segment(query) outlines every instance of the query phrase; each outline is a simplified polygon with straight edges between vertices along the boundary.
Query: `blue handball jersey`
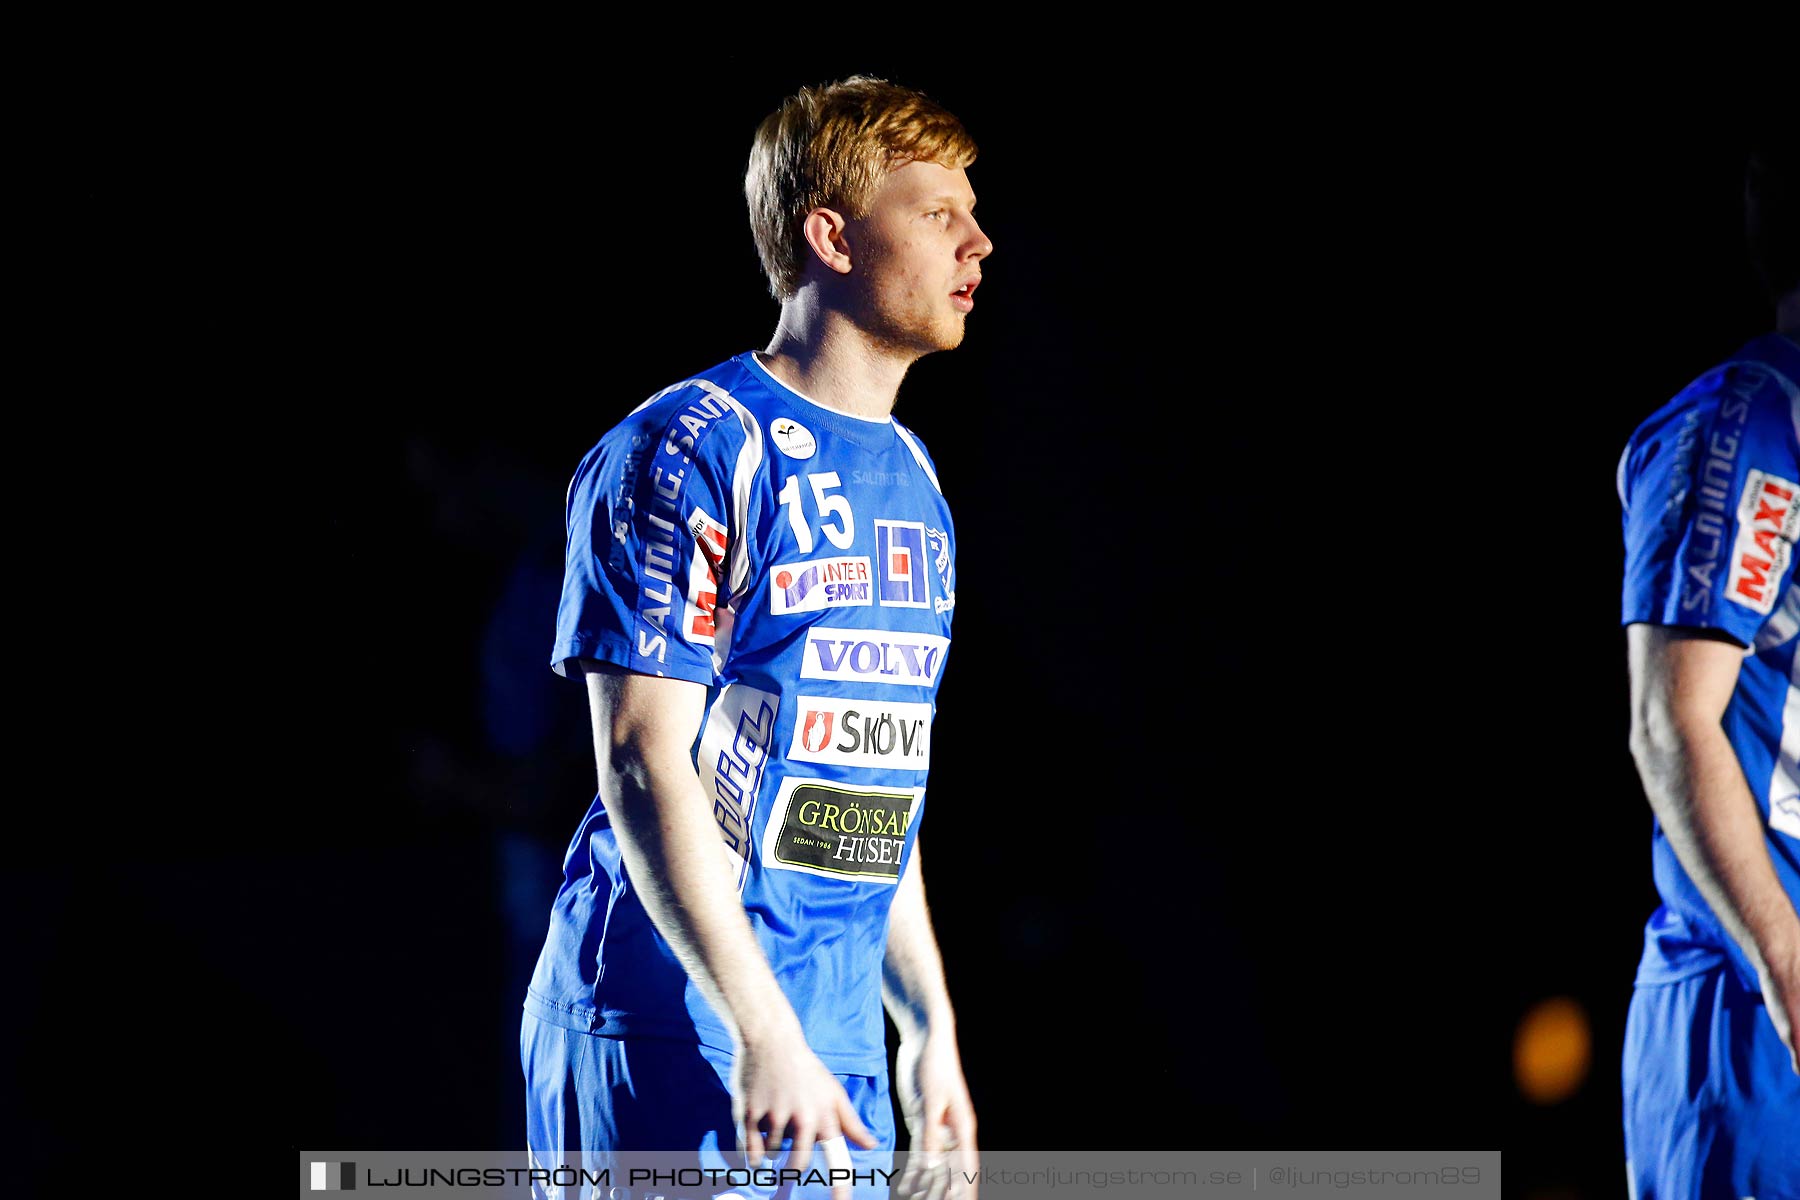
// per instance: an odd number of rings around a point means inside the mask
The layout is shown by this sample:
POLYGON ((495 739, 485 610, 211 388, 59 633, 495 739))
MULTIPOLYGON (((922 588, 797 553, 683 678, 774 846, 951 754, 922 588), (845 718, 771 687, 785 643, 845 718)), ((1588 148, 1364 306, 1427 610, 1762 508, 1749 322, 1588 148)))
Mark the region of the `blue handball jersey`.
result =
MULTIPOLYGON (((585 456, 568 487, 565 577, 550 665, 560 673, 577 656, 706 685, 706 712, 694 746, 695 767, 719 830, 718 871, 739 894, 757 938, 815 1053, 836 1074, 875 1074, 887 1064, 880 986, 889 909, 923 815, 935 695, 945 667, 954 602, 954 528, 931 460, 916 436, 893 419, 864 420, 822 406, 785 387, 748 351, 650 397, 585 456)), ((596 796, 568 849, 548 932, 524 1005, 541 1019, 597 1034, 683 1038, 730 1050, 732 1037, 649 919, 623 862, 604 802, 596 796)))
MULTIPOLYGON (((1796 649, 1800 644, 1800 587, 1794 586, 1793 551, 1800 518, 1800 346, 1776 333, 1751 340, 1725 362, 1707 371, 1641 425, 1630 438, 1619 465, 1625 548, 1622 621, 1717 629, 1744 647, 1744 664, 1722 723, 1762 814, 1768 852, 1788 897, 1800 907, 1800 674, 1796 673, 1796 649)), ((1648 922, 1637 979, 1642 983, 1670 982, 1730 960, 1749 991, 1760 987, 1754 971, 1686 873, 1657 822, 1652 843, 1654 878, 1662 903, 1648 922)))

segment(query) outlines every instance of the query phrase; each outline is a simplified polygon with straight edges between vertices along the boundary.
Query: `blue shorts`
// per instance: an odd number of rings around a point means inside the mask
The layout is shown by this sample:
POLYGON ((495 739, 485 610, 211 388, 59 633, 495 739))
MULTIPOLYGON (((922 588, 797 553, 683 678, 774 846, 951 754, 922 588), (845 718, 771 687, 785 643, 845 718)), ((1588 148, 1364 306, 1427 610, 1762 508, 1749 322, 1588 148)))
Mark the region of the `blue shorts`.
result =
MULTIPOLYGON (((624 1174, 610 1157, 613 1150, 680 1152, 701 1168, 744 1167, 744 1158, 738 1147, 729 1086, 733 1055, 696 1043, 663 1039, 605 1037, 548 1023, 526 1011, 521 1024, 521 1060, 525 1078, 527 1142, 534 1164, 550 1167, 564 1161, 593 1173, 612 1167, 613 1187, 624 1184, 624 1174)), ((837 1075, 862 1122, 879 1141, 873 1150, 849 1144, 852 1166, 859 1171, 891 1169, 895 1128, 888 1070, 884 1067, 878 1076, 837 1075)), ((740 1196, 829 1197, 829 1189, 806 1187, 788 1190, 722 1185, 716 1191, 740 1196)), ((857 1185, 856 1200, 887 1200, 888 1188, 857 1185)), ((555 1200, 576 1200, 589 1194, 579 1189, 554 1193, 555 1200)), ((825 1161, 815 1146, 811 1164, 823 1170, 825 1161)), ((777 1167, 785 1166, 785 1155, 770 1151, 777 1167)), ((553 1196, 534 1187, 534 1197, 553 1196)))
POLYGON ((1800 1083, 1759 994, 1745 989, 1731 968, 1723 966, 1672 983, 1636 985, 1628 1013, 1622 1069, 1624 1130, 1628 1175, 1635 1200, 1695 1200, 1800 1197, 1800 1083))

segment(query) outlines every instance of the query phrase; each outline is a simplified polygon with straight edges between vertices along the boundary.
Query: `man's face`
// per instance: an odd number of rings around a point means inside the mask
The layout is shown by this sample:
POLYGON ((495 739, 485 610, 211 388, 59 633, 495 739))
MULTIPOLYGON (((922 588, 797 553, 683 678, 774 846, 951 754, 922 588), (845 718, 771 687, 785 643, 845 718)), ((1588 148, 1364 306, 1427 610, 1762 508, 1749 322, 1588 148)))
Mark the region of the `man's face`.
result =
POLYGON ((874 340, 897 349, 922 354, 960 345, 983 260, 994 248, 974 218, 976 199, 963 169, 948 169, 934 162, 916 161, 889 172, 878 187, 866 217, 845 222, 851 260, 850 280, 858 323, 874 340))

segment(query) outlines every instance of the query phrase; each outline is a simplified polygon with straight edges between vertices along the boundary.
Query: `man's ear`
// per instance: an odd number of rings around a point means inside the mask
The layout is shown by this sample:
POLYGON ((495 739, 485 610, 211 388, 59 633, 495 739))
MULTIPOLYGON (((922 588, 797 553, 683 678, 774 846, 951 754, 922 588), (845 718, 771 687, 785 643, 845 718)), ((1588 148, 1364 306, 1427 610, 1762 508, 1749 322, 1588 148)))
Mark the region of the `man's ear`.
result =
POLYGON ((802 227, 803 235, 814 256, 829 269, 840 274, 847 274, 852 266, 846 219, 838 211, 828 208, 814 208, 806 217, 802 227))

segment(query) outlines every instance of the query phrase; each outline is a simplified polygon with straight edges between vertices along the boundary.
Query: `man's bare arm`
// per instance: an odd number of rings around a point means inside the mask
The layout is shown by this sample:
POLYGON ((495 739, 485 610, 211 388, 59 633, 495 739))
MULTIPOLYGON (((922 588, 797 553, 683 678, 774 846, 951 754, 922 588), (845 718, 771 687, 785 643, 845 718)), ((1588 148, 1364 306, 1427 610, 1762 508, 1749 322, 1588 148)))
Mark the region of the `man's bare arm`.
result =
POLYGON ((1627 629, 1632 719, 1631 748, 1647 796, 1680 862, 1725 928, 1758 971, 1768 1011, 1800 1074, 1800 1055, 1794 1031, 1800 1027, 1800 918, 1775 873, 1767 849, 1761 814, 1721 723, 1738 678, 1744 651, 1735 644, 1689 630, 1635 623, 1627 629))
POLYGON ((903 1038, 925 1034, 937 1028, 954 1032, 954 1019, 937 944, 925 900, 922 867, 922 844, 915 841, 910 861, 897 886, 897 891, 890 908, 883 978, 883 999, 903 1038))
POLYGON ((806 1045, 800 1023, 759 947, 722 858, 719 834, 690 755, 704 709, 705 688, 690 681, 638 674, 592 660, 579 660, 588 691, 600 787, 626 867, 647 913, 691 978, 730 1027, 737 1043, 731 1091, 741 1144, 754 1164, 791 1128, 794 1144, 790 1165, 805 1170, 814 1140, 844 1135, 866 1147, 876 1142, 857 1116, 843 1088, 806 1045))
MULTIPOLYGON (((964 1180, 979 1170, 975 1114, 961 1066, 955 1033, 955 1020, 948 993, 940 953, 930 921, 923 883, 922 844, 916 841, 890 910, 883 970, 883 999, 903 1039, 896 1059, 898 1089, 914 1150, 933 1152, 956 1146, 956 1167, 964 1180)), ((909 1180, 901 1193, 929 1190, 909 1180)), ((925 1160, 916 1156, 912 1163, 922 1166, 925 1160)), ((966 1195, 978 1194, 970 1184, 966 1195)))

